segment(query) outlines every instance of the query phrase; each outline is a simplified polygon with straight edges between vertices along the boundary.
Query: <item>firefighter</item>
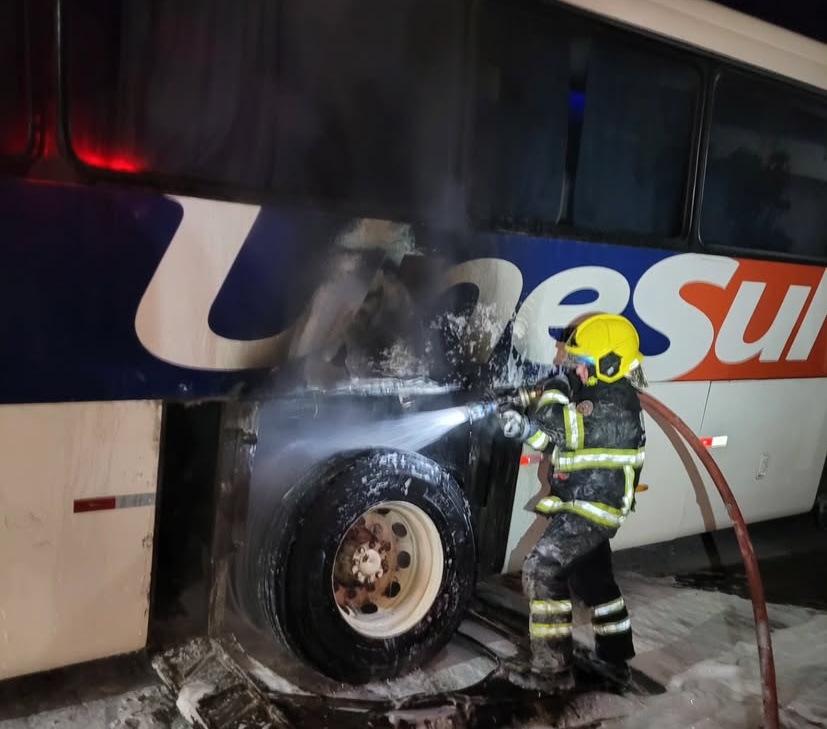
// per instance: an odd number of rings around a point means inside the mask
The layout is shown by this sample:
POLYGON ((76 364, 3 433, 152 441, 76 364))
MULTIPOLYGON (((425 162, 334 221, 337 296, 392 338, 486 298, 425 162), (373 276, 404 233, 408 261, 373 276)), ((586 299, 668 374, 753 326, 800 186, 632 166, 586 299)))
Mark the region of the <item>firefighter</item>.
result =
POLYGON ((530 602, 530 667, 513 667, 508 678, 522 687, 551 693, 573 687, 572 660, 572 592, 590 608, 598 668, 623 684, 631 680, 627 661, 635 655, 629 615, 613 574, 610 541, 633 508, 636 488, 644 458, 645 428, 636 386, 644 386, 638 335, 631 321, 621 316, 596 313, 574 326, 565 340, 564 374, 535 387, 526 409, 506 408, 500 415, 503 433, 549 455, 551 494, 539 501, 534 510, 550 517, 546 530, 523 564, 522 587, 530 602))

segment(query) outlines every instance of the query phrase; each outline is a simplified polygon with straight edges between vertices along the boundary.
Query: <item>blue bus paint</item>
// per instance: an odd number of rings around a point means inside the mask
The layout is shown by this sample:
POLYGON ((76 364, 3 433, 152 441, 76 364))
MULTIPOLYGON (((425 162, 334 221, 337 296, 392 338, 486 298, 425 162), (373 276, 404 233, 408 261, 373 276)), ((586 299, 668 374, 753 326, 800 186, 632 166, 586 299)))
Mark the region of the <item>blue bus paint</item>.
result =
MULTIPOLYGON (((591 243, 503 234, 499 236, 499 257, 513 262, 523 274, 523 299, 541 283, 552 275, 574 267, 587 266, 599 266, 612 269, 625 276, 632 292, 644 273, 656 263, 672 255, 671 251, 660 249, 633 247, 601 243, 591 243)), ((641 321, 631 302, 622 313, 632 321, 638 329, 641 339, 641 348, 648 357, 664 352, 669 346, 668 339, 641 321)), ((578 294, 576 299, 570 297, 566 303, 575 304, 588 299, 578 294)))
MULTIPOLYGON (((0 403, 57 402, 83 400, 208 398, 225 395, 259 373, 202 371, 171 365, 156 358, 143 347, 135 333, 135 315, 140 301, 182 218, 182 206, 163 195, 0 180, 2 267, 0 271, 0 333, 5 355, 0 382, 0 403)), ((349 221, 340 217, 315 212, 262 209, 212 308, 208 322, 213 331, 228 338, 246 340, 274 335, 289 326, 301 313, 312 294, 327 251, 349 221)), ((671 254, 665 251, 487 233, 455 247, 456 260, 495 255, 516 264, 524 275, 523 298, 547 277, 574 266, 597 265, 613 268, 625 276, 632 287, 652 264, 671 254)), ((642 325, 631 308, 626 312, 641 328, 644 351, 653 355, 666 348, 666 339, 642 325)), ((588 290, 569 296, 568 304, 588 300, 588 290)))

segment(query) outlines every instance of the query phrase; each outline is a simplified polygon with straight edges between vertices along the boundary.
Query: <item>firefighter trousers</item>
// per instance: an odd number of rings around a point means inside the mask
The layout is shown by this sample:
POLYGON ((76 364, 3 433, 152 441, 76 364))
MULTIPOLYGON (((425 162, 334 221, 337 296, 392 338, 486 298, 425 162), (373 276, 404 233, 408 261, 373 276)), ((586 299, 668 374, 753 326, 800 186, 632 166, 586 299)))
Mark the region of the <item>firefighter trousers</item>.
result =
POLYGON ((610 663, 621 663, 635 656, 630 619, 620 590, 614 578, 609 540, 614 532, 573 513, 562 512, 551 517, 543 535, 524 562, 522 575, 523 589, 530 602, 530 618, 529 629, 532 654, 532 669, 539 671, 559 672, 569 669, 572 653, 572 593, 590 608, 597 657, 610 663))

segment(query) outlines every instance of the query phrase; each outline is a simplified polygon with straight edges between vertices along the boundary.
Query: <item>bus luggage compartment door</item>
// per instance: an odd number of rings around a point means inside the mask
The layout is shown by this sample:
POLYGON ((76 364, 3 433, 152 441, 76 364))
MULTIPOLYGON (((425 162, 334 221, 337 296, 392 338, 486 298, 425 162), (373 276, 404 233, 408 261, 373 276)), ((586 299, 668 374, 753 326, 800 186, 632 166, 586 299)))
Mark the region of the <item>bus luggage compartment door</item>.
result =
POLYGON ((162 406, 157 401, 0 405, 0 554, 4 558, 0 586, 0 679, 12 677, 142 649, 146 639, 162 406))

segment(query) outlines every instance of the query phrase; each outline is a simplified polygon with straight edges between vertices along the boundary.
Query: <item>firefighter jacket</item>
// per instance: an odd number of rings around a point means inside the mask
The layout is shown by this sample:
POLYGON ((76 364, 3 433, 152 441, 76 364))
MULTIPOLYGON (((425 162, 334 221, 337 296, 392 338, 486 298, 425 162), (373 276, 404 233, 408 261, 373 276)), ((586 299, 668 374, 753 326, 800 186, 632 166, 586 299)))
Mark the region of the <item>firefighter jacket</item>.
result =
POLYGON ((525 442, 537 450, 550 454, 552 469, 552 494, 538 503, 536 510, 544 514, 573 512, 614 532, 619 528, 634 505, 635 491, 644 459, 645 431, 643 416, 636 390, 626 378, 611 384, 600 382, 594 385, 584 385, 572 374, 547 380, 527 413, 531 424, 525 442))

